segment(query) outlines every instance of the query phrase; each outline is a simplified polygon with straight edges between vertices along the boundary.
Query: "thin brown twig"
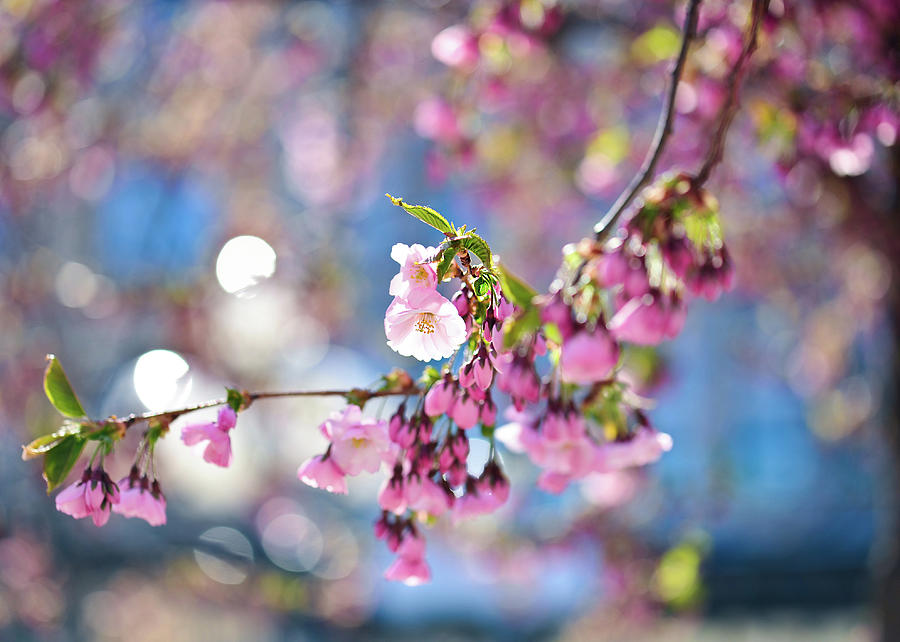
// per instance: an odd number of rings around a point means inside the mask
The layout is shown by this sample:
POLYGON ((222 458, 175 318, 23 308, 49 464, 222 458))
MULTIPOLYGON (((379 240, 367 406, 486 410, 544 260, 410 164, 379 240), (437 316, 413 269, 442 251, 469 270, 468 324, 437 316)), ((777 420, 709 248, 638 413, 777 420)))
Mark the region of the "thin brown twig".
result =
POLYGON ((651 178, 673 129, 675 98, 686 60, 690 45, 696 34, 700 0, 690 0, 686 12, 680 49, 670 76, 670 85, 661 112, 654 138, 640 169, 624 192, 619 197, 610 209, 594 227, 596 238, 601 239, 612 229, 618 219, 633 199, 651 178))
MULTIPOLYGON (((355 396, 365 401, 374 398, 393 396, 406 396, 420 393, 421 389, 415 386, 399 390, 393 389, 372 391, 361 388, 342 390, 313 390, 266 392, 249 392, 244 395, 249 403, 260 399, 338 396, 343 397, 355 396)), ((118 419, 128 428, 135 424, 160 419, 171 421, 183 415, 200 410, 225 405, 228 399, 216 399, 178 409, 140 414, 134 414, 118 419)), ((110 420, 89 422, 101 427, 110 420)))
POLYGON ((739 108, 738 96, 740 88, 748 68, 747 63, 757 47, 757 37, 762 18, 767 9, 768 0, 753 0, 748 28, 745 34, 742 51, 728 75, 726 83, 726 99, 717 116, 717 125, 705 158, 693 181, 694 187, 700 187, 707 181, 713 169, 722 160, 725 142, 729 128, 739 108))

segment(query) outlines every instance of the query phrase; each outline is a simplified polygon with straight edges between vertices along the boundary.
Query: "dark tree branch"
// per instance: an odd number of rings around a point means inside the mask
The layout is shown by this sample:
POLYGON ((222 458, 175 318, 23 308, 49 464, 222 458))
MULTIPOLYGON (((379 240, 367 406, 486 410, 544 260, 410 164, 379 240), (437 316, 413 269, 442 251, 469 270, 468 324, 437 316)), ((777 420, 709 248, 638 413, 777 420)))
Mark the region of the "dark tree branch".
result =
POLYGON ((663 105, 654 138, 640 169, 624 192, 619 197, 610 209, 594 227, 595 235, 598 239, 603 238, 612 228, 632 200, 651 178, 673 128, 675 97, 683 71, 690 45, 696 34, 700 0, 690 0, 686 13, 680 50, 670 77, 670 86, 663 105))
POLYGON ((722 159, 726 137, 730 126, 739 108, 738 94, 748 67, 748 61, 757 47, 757 36, 762 19, 767 9, 768 0, 753 0, 749 25, 746 31, 742 50, 733 67, 728 74, 726 85, 726 99, 719 112, 715 131, 703 163, 694 180, 694 187, 700 187, 707 181, 713 169, 722 159))

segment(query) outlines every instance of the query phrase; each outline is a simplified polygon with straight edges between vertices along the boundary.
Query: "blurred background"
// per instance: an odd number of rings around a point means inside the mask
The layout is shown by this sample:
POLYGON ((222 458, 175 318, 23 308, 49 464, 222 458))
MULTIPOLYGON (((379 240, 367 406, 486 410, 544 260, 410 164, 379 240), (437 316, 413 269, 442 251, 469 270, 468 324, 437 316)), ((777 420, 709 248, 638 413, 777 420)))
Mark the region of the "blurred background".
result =
MULTIPOLYGON (((335 406, 331 400, 260 401, 240 418, 231 468, 208 466, 171 436, 157 449, 170 520, 162 529, 115 517, 103 528, 59 514, 45 493, 38 463, 20 461, 20 445, 60 424, 40 387, 45 353, 56 353, 92 416, 158 410, 222 396, 225 384, 253 390, 366 386, 393 367, 420 368, 386 348, 382 329, 394 242, 436 244, 440 239, 382 197, 387 192, 434 207, 458 224, 476 225, 511 269, 546 289, 561 258, 561 246, 587 234, 639 166, 655 127, 670 58, 678 51, 683 5, 659 0, 471 0, 254 2, 83 0, 0 0, 0 637, 4 640, 489 640, 900 640, 896 471, 898 193, 896 4, 889 0, 771 2, 724 158, 708 187, 720 198, 725 233, 737 267, 738 288, 718 303, 693 302, 684 333, 657 351, 634 351, 629 362, 643 393, 658 400, 652 421, 674 437, 674 450, 646 470, 594 477, 556 497, 535 489, 536 470, 522 457, 504 453, 514 492, 503 511, 459 525, 437 524, 428 535, 433 583, 413 589, 381 579, 391 555, 371 533, 379 475, 353 479, 348 497, 329 496, 297 482, 296 466, 325 445, 316 427, 335 406)), ((676 103, 675 134, 660 167, 697 168, 738 52, 750 2, 707 0, 676 103)), ((118 478, 131 464, 127 447, 107 467, 118 478)), ((473 467, 488 447, 475 439, 473 467)))

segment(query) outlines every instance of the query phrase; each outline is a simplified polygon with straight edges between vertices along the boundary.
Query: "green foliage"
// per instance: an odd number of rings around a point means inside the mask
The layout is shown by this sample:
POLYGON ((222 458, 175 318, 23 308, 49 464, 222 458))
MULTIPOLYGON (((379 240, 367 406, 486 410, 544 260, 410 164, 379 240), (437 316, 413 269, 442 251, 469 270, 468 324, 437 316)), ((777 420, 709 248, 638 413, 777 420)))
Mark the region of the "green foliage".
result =
POLYGON ((533 299, 537 294, 536 290, 502 266, 497 266, 501 287, 506 298, 514 304, 524 309, 529 307, 533 299))
POLYGON ((442 377, 440 373, 434 366, 426 366, 424 369, 419 381, 424 387, 429 388, 438 380, 442 377))
POLYGON ((245 398, 243 393, 236 389, 226 388, 227 394, 226 401, 228 406, 230 406, 235 412, 239 412, 245 404, 245 398))
POLYGON ((47 355, 48 361, 44 376, 44 387, 46 395, 49 400, 60 413, 66 416, 76 418, 85 417, 86 413, 74 392, 61 365, 54 355, 47 355))
POLYGON ((474 254, 483 264, 486 268, 491 268, 493 264, 491 250, 487 242, 481 237, 471 232, 461 239, 461 246, 474 254))
POLYGON ((456 253, 456 248, 452 245, 449 247, 444 249, 441 254, 436 271, 438 282, 442 282, 447 273, 453 266, 456 253))
POLYGON ((77 435, 81 433, 83 428, 79 423, 66 422, 61 428, 53 433, 41 436, 24 446, 22 456, 24 460, 30 459, 46 453, 59 445, 64 438, 71 435, 77 435))
POLYGON ((69 435, 57 442, 44 456, 43 476, 47 484, 47 492, 49 493, 63 482, 80 456, 86 443, 86 439, 78 435, 69 435))
POLYGON ((452 236, 456 234, 456 231, 451 223, 439 213, 430 207, 419 205, 411 205, 405 202, 400 198, 396 198, 389 194, 386 194, 393 204, 402 208, 411 215, 446 235, 452 236))
POLYGON ((510 322, 504 323, 504 347, 511 348, 517 344, 527 335, 536 332, 541 325, 540 314, 538 308, 534 306, 530 306, 510 322))

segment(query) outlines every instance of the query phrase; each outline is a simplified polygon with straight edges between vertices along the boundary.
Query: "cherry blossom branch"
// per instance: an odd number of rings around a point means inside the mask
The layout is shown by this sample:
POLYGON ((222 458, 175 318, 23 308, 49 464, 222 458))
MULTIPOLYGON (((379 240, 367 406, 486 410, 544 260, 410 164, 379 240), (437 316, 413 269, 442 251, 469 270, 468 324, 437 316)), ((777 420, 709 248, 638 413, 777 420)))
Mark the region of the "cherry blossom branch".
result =
POLYGON ((610 209, 594 227, 596 238, 601 239, 613 228, 618 219, 633 199, 652 177, 655 169, 673 129, 675 97, 684 68, 689 48, 696 34, 700 0, 690 0, 686 13, 680 50, 670 76, 670 86, 663 105, 654 138, 640 169, 624 192, 619 197, 610 209))
MULTIPOLYGON (((350 398, 363 402, 376 398, 395 396, 407 396, 423 393, 422 389, 413 384, 400 389, 372 390, 361 388, 356 388, 344 390, 316 390, 265 392, 245 392, 244 396, 247 406, 255 400, 274 398, 291 398, 336 396, 350 398)), ((179 409, 139 414, 132 414, 123 418, 118 418, 127 428, 139 423, 160 419, 171 421, 183 415, 200 410, 221 406, 229 402, 223 398, 204 402, 179 409)), ((84 422, 91 423, 99 427, 103 425, 105 421, 84 422)))
POLYGON ((713 136, 704 161, 693 182, 696 187, 702 186, 708 179, 713 169, 722 159, 726 137, 731 124, 739 108, 738 96, 740 88, 748 68, 747 63, 757 47, 757 37, 762 18, 766 11, 768 4, 768 0, 753 0, 749 22, 745 36, 742 50, 734 65, 727 75, 726 87, 727 91, 727 97, 718 114, 716 130, 713 136))

